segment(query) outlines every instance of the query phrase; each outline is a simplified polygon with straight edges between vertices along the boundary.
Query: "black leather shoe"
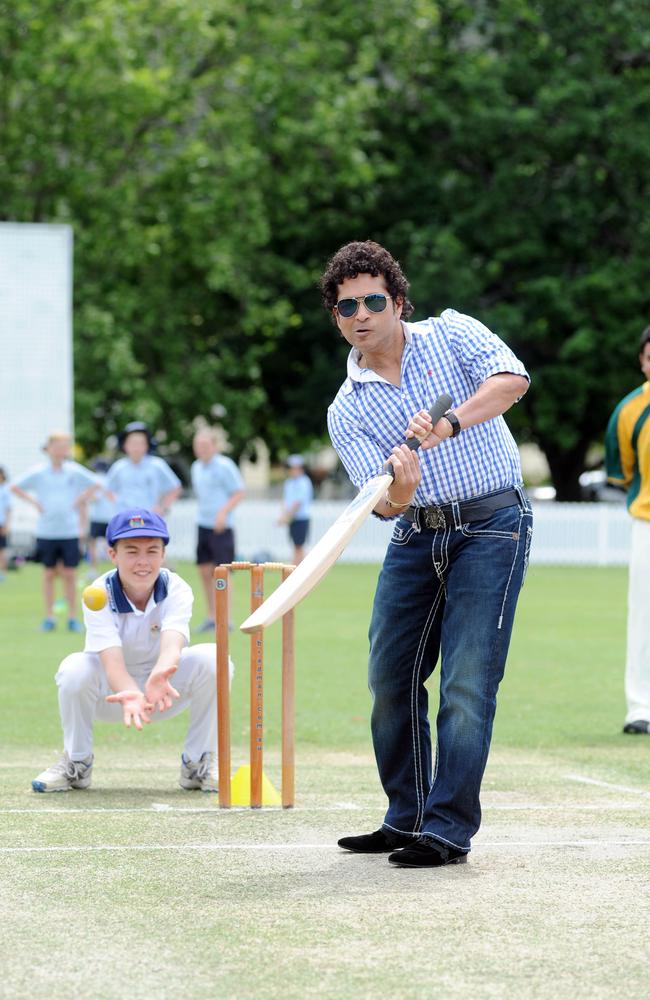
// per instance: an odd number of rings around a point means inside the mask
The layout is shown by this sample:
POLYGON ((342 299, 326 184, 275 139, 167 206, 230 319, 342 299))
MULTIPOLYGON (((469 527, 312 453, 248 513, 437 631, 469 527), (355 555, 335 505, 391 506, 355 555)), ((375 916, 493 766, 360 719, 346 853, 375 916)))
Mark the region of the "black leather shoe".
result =
POLYGON ((650 722, 645 720, 637 720, 629 723, 626 723, 623 729, 623 733, 632 734, 639 734, 641 733, 646 734, 650 733, 650 722))
POLYGON ((406 845, 414 843, 414 838, 408 835, 396 833, 382 828, 370 834, 344 837, 338 840, 338 846, 346 850, 358 853, 388 853, 406 845))
POLYGON ((466 863, 467 859, 466 853, 444 845, 440 843, 420 838, 411 845, 395 851, 389 855, 388 861, 392 864, 399 866, 422 868, 427 867, 438 867, 450 864, 466 863))

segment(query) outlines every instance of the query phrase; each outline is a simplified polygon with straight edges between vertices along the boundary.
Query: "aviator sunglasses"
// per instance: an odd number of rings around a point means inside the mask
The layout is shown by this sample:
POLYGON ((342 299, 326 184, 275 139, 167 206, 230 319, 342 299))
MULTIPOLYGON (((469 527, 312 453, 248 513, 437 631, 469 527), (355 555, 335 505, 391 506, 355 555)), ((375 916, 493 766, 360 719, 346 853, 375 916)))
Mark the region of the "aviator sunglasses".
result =
POLYGON ((370 293, 364 296, 345 298, 338 301, 335 307, 340 316, 344 318, 352 318, 357 312, 361 301, 363 301, 365 307, 369 312, 376 313, 380 313, 384 311, 387 304, 387 300, 392 296, 382 293, 370 293))

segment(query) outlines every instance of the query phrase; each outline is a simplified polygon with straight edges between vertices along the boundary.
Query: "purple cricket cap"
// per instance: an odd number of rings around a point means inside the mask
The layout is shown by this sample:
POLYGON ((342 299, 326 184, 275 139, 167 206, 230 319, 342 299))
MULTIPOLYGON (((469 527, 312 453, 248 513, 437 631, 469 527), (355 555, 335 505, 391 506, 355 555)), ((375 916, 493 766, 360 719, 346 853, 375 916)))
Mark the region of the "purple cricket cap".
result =
POLYGON ((123 538, 156 537, 162 538, 165 545, 169 542, 169 532, 166 523, 162 517, 155 513, 143 508, 135 508, 118 513, 110 521, 107 527, 106 536, 108 544, 112 546, 116 540, 123 538))

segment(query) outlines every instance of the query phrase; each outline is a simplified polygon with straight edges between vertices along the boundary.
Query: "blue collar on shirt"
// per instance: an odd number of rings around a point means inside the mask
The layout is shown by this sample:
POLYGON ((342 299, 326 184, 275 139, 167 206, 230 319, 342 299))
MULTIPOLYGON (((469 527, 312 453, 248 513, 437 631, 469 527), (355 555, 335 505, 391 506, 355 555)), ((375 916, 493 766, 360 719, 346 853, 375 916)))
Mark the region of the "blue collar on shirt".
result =
MULTIPOLYGON (((112 609, 120 613, 131 613, 134 609, 125 594, 117 571, 117 569, 106 578, 106 585, 112 609)), ((168 594, 169 577, 167 572, 162 571, 159 575, 154 585, 153 594, 154 602, 157 604, 164 600, 168 594)))

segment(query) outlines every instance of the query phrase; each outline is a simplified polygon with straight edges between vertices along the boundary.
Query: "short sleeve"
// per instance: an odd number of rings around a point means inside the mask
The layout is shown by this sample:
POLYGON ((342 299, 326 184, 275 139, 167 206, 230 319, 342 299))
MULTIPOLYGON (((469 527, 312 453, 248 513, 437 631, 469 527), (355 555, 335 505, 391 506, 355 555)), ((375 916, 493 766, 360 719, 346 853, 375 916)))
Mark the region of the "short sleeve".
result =
POLYGON ((493 375, 503 373, 520 375, 530 380, 526 368, 504 341, 476 319, 449 309, 442 313, 441 318, 447 327, 450 344, 462 367, 477 386, 493 375))
POLYGON ((192 590, 188 584, 177 575, 169 573, 169 579, 168 594, 161 606, 161 631, 173 630, 182 634, 188 644, 190 636, 189 625, 191 617, 194 597, 192 590))
POLYGON ((28 491, 37 489, 40 481, 40 470, 36 469, 32 469, 27 471, 24 475, 15 480, 12 485, 16 486, 21 489, 28 491))
POLYGON ((122 465, 122 460, 120 459, 112 465, 109 469, 106 476, 106 486, 110 491, 115 492, 118 487, 120 472, 122 465))
POLYGON ((223 459, 224 463, 225 483, 227 490, 231 493, 237 492, 244 489, 244 482, 240 471, 235 462, 231 459, 226 457, 223 459))
POLYGON ((81 490, 91 485, 100 485, 100 481, 96 475, 80 464, 75 464, 74 468, 75 472, 75 479, 81 490))
POLYGON ((156 464, 156 471, 162 491, 170 490, 182 485, 181 481, 168 464, 162 459, 157 459, 156 464))
MULTIPOLYGON (((96 611, 90 610, 86 605, 82 603, 84 622, 86 629, 86 636, 84 648, 86 652, 99 653, 106 649, 114 647, 122 647, 122 641, 118 626, 117 614, 110 608, 110 600, 102 609, 96 611)), ((94 585, 105 589, 105 579, 98 579, 94 585)))

